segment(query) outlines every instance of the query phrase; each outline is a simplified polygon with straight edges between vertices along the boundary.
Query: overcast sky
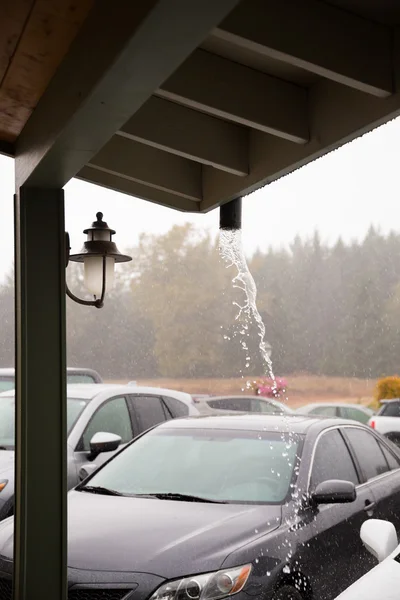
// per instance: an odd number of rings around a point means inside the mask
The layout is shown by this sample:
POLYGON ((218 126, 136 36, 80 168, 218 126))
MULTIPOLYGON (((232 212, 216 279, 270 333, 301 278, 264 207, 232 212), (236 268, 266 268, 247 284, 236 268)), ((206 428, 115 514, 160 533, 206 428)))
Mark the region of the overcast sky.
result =
MULTIPOLYGON (((250 254, 257 248, 287 246, 297 234, 303 237, 311 236, 317 228, 323 240, 332 243, 340 236, 346 241, 364 237, 371 223, 385 233, 391 230, 400 231, 399 179, 400 175, 400 120, 398 119, 285 177, 245 198, 243 205, 243 239, 246 252, 250 254)), ((218 225, 218 210, 204 215, 188 215, 73 179, 66 187, 66 228, 70 232, 72 251, 79 250, 83 241, 82 231, 94 220, 96 211, 102 211, 108 224, 118 231, 115 240, 121 249, 134 245, 140 232, 163 233, 173 225, 189 221, 216 232, 218 225)), ((0 282, 10 268, 13 258, 13 183, 14 173, 13 160, 0 155, 0 196, 1 200, 0 227, 0 282)))

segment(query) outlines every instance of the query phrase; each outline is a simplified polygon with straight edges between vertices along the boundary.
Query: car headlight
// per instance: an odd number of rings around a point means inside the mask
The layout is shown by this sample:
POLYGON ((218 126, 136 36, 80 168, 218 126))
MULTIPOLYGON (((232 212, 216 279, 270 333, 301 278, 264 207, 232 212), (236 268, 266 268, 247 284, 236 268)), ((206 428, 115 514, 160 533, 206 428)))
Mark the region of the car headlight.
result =
POLYGON ((3 490, 6 486, 8 482, 8 480, 0 480, 0 492, 3 491, 3 490))
POLYGON ((169 582, 163 585, 155 591, 150 600, 216 600, 234 595, 243 589, 247 581, 251 571, 251 565, 243 566, 200 575, 169 582))

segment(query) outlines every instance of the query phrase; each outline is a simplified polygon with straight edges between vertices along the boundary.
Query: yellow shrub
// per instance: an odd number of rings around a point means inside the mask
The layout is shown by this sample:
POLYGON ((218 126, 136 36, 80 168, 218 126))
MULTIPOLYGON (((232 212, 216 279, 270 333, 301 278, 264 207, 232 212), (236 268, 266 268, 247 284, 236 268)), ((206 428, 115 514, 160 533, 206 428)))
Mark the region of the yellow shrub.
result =
POLYGON ((375 403, 378 404, 380 400, 387 399, 400 398, 400 376, 391 376, 380 379, 377 383, 375 390, 375 403))

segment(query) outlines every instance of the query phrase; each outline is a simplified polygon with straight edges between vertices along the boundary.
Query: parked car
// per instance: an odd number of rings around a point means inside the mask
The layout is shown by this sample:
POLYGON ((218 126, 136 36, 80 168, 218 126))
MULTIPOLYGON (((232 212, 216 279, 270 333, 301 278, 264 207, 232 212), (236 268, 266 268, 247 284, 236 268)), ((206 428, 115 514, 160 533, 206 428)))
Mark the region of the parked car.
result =
MULTIPOLYGON (((104 383, 98 372, 92 369, 84 368, 75 368, 67 367, 67 383, 104 383)), ((0 393, 15 388, 15 368, 0 368, 0 393)))
POLYGON ((396 600, 399 598, 400 580, 400 547, 395 527, 391 522, 372 519, 365 522, 361 529, 360 536, 365 546, 368 550, 380 563, 351 586, 336 599, 338 600, 396 600))
POLYGON ((293 410, 283 403, 276 400, 255 396, 246 395, 238 396, 232 395, 234 396, 216 396, 203 398, 199 403, 213 409, 228 411, 237 411, 245 413, 249 413, 286 414, 293 414, 293 410))
POLYGON ((368 424, 374 429, 386 437, 397 445, 400 445, 400 399, 393 399, 389 400, 381 400, 381 407, 377 413, 377 414, 370 418, 368 424))
POLYGON ((338 403, 321 402, 323 403, 314 403, 308 404, 297 409, 298 413, 311 415, 336 417, 353 420, 366 424, 367 424, 369 420, 374 414, 373 410, 365 406, 358 404, 338 403))
MULTIPOLYGON (((188 394, 159 388, 102 384, 72 384, 67 387, 67 417, 68 439, 67 457, 68 465, 68 489, 72 488, 82 479, 113 455, 117 449, 122 447, 139 434, 158 423, 177 417, 199 414, 188 394), (97 447, 103 449, 99 453, 97 447)), ((15 409, 14 390, 0 394, 0 482, 7 482, 3 489, 0 489, 0 520, 14 513, 14 413, 15 409)))
MULTIPOLYGON (((345 420, 330 420, 298 416, 238 415, 207 416, 165 422, 140 436, 69 493, 68 577, 70 597, 84 588, 88 596, 96 587, 97 597, 113 593, 113 598, 163 600, 219 600, 235 595, 240 600, 258 597, 268 600, 330 600, 365 573, 374 562, 359 538, 360 526, 370 517, 392 519, 399 525, 400 453, 371 429, 345 420)), ((13 518, 0 524, 0 589, 11 590, 13 518)))
POLYGON ((210 394, 199 394, 195 393, 197 394, 192 394, 192 397, 195 402, 199 402, 209 398, 214 396, 210 394))

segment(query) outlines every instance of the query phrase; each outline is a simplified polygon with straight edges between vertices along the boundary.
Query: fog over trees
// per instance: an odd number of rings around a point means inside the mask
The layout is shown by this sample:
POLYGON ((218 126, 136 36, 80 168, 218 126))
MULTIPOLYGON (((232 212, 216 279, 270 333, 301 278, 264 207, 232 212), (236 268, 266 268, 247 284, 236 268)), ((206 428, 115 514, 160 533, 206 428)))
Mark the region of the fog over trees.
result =
MULTIPOLYGON (((239 291, 232 289, 231 281, 236 272, 220 262, 217 239, 189 225, 174 227, 164 235, 143 234, 135 247, 131 249, 132 262, 118 267, 115 288, 107 295, 105 307, 100 310, 80 306, 67 299, 68 365, 94 367, 105 377, 134 379, 158 377, 225 377, 263 374, 257 349, 258 339, 256 326, 251 323, 246 340, 251 358, 248 369, 241 344, 243 323, 234 319, 238 311, 233 302, 240 301, 239 291)), ((311 240, 295 239, 288 250, 257 251, 249 260, 249 266, 258 287, 258 307, 265 322, 268 342, 272 345, 274 370, 278 376, 304 372, 319 375, 373 377, 399 372, 400 342, 400 234, 393 233, 385 237, 371 228, 363 241, 346 244, 339 239, 333 247, 322 243, 317 232, 311 240)), ((0 289, 0 315, 1 321, 0 366, 14 365, 14 317, 13 280, 11 275, 0 289)), ((68 266, 68 282, 75 293, 85 294, 78 265, 68 266)))

